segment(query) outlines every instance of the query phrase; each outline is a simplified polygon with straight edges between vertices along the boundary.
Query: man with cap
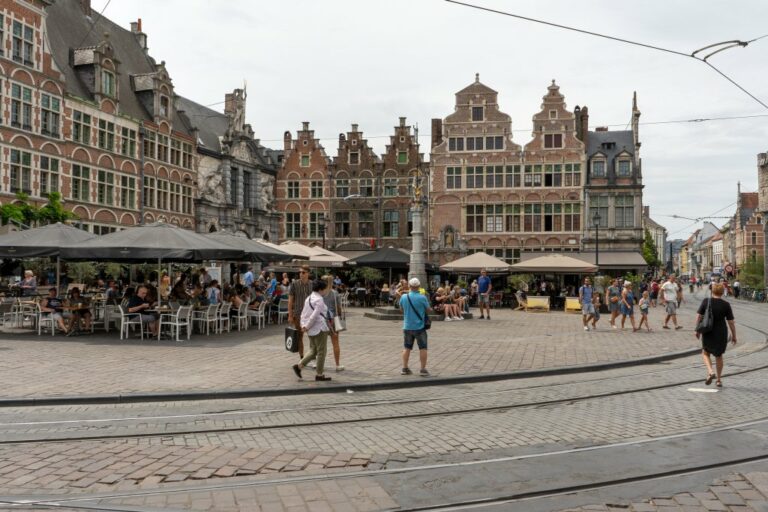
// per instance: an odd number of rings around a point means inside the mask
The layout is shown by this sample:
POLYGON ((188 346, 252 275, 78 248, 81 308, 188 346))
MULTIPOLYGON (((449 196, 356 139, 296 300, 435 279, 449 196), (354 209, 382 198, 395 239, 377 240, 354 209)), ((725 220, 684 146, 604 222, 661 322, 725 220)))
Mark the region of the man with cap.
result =
POLYGON ((428 377, 429 373, 426 367, 427 363, 427 332, 425 328, 425 320, 431 309, 426 296, 420 293, 421 282, 415 277, 408 281, 409 291, 401 296, 399 303, 403 313, 404 349, 402 355, 403 366, 401 371, 401 375, 411 375, 413 371, 409 370, 409 359, 415 341, 418 345, 420 362, 420 376, 428 377))

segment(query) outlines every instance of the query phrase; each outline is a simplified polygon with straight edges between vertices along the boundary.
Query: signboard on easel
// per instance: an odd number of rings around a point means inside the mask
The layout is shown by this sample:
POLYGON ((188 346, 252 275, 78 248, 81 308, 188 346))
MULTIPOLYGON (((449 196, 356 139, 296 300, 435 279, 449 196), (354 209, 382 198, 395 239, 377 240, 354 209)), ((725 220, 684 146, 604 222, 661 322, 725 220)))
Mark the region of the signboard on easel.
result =
POLYGON ((215 280, 221 283, 221 267, 207 267, 207 271, 210 276, 212 280, 215 280))

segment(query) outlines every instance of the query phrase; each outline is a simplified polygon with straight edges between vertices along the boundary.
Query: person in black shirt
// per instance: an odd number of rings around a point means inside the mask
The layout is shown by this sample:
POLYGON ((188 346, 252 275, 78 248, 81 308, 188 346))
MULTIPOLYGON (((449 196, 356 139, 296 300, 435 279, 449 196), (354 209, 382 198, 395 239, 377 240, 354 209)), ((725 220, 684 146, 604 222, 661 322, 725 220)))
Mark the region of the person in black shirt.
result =
POLYGON ((40 308, 41 312, 50 314, 57 323, 59 327, 63 332, 68 333, 68 329, 64 321, 63 314, 63 300, 57 296, 57 288, 53 287, 49 289, 49 295, 41 301, 40 308))
MULTIPOLYGON (((734 317, 731 306, 728 302, 722 299, 724 288, 723 283, 713 283, 712 288, 711 308, 713 319, 713 329, 707 333, 696 333, 696 337, 702 339, 702 355, 708 372, 705 384, 709 385, 716 376, 716 387, 722 387, 723 354, 726 350, 728 339, 728 331, 730 327, 731 341, 735 346, 737 340, 734 317), (716 362, 716 375, 713 371, 710 355, 714 355, 716 362)), ((705 313, 709 299, 705 299, 698 308, 697 325, 705 313)))
POLYGON ((128 313, 133 315, 137 314, 140 316, 142 323, 146 323, 153 336, 157 336, 158 324, 155 315, 146 312, 146 310, 151 309, 152 305, 147 299, 148 289, 144 286, 140 286, 137 291, 129 300, 127 308, 128 313))

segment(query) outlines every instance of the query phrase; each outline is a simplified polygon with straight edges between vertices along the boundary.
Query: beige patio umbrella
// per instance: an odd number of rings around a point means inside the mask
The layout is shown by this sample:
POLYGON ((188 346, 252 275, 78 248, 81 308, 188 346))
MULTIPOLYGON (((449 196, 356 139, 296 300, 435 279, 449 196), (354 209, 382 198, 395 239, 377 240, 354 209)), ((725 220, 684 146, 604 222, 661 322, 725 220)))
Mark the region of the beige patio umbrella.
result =
POLYGON ((574 274, 587 273, 593 273, 597 271, 597 267, 595 265, 573 257, 555 253, 551 253, 540 256, 512 265, 511 269, 515 271, 539 273, 549 272, 574 274))
POLYGON ((298 258, 308 259, 308 262, 302 262, 313 267, 342 267, 349 259, 326 249, 319 247, 306 246, 294 241, 288 241, 276 246, 281 250, 293 255, 298 258))
POLYGON ((502 260, 483 252, 478 252, 440 266, 440 270, 448 272, 459 273, 479 273, 482 269, 490 273, 505 273, 510 271, 511 265, 502 260))

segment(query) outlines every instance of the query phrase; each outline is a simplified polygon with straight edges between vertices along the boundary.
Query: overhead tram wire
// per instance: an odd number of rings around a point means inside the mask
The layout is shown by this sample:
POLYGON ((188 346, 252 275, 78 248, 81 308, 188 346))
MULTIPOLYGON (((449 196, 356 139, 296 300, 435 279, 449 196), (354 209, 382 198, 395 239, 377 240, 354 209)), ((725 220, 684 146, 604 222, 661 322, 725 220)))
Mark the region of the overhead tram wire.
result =
POLYGON ((768 37, 768 34, 746 41, 727 41, 710 45, 690 53, 686 53, 670 49, 595 32, 528 17, 512 13, 455 0, 443 0, 446 2, 492 13, 545 25, 561 29, 580 33, 623 43, 694 59, 707 65, 762 106, 768 111, 768 105, 759 99, 715 66, 708 62, 708 58, 722 51, 735 47, 745 47, 752 42, 768 37), (711 48, 720 48, 701 58, 695 54, 711 48))
MULTIPOLYGON (((704 219, 712 217, 726 209, 737 204, 734 202, 710 214, 705 216, 699 217, 699 219, 704 219)), ((689 225, 684 228, 680 229, 668 234, 667 236, 670 236, 686 230, 698 224, 701 220, 696 220, 695 222, 689 225)))
POLYGON ((81 47, 92 31, 99 18, 101 18, 111 2, 111 0, 108 0, 98 15, 99 16, 94 18, 88 31, 77 46, 77 48, 81 47))

